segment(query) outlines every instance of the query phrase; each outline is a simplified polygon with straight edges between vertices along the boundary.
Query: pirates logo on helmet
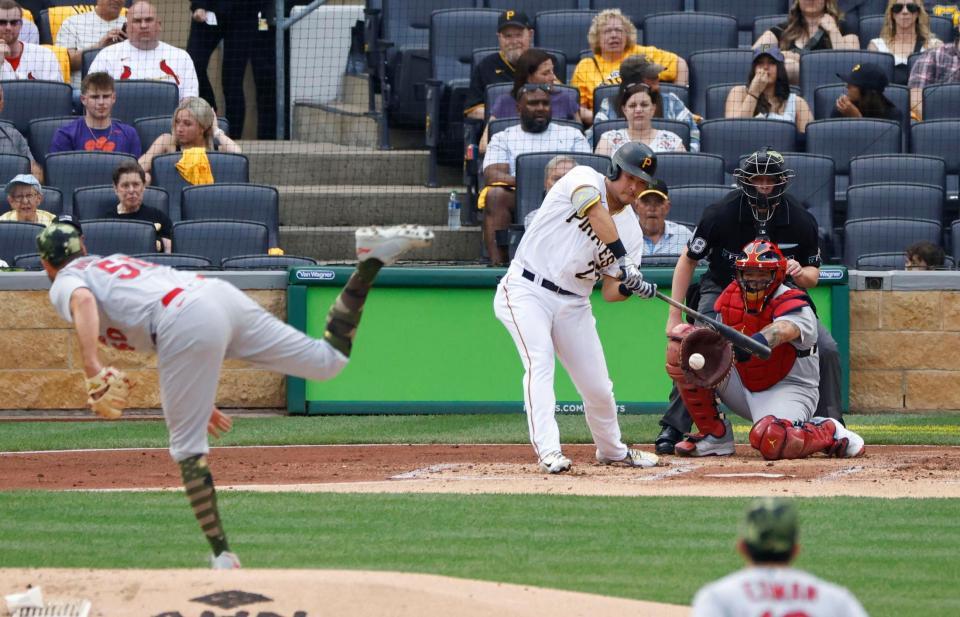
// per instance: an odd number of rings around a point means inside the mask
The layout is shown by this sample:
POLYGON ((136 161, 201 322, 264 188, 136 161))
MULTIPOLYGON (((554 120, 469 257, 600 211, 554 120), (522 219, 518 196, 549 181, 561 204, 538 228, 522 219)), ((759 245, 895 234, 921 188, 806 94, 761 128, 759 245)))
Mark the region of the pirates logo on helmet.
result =
POLYGON ((654 177, 657 167, 657 156, 648 146, 640 142, 630 142, 624 143, 612 156, 607 176, 614 182, 620 177, 622 170, 652 185, 655 181, 654 177))
POLYGON ((743 247, 743 254, 735 261, 736 279, 740 288, 745 307, 748 313, 759 313, 784 281, 786 274, 786 258, 775 244, 766 240, 754 240, 743 247))

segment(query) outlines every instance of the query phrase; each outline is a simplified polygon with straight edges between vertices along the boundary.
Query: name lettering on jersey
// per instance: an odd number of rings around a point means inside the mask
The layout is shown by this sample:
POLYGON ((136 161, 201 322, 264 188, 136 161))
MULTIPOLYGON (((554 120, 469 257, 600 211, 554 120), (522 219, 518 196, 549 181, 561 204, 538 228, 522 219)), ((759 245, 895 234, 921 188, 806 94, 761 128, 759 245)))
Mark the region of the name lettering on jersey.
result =
POLYGON ((798 600, 807 601, 816 601, 818 592, 815 586, 797 583, 787 584, 773 583, 765 581, 746 581, 744 585, 744 593, 751 601, 794 601, 798 600))
POLYGON ((599 250, 598 258, 595 260, 590 260, 583 271, 577 272, 575 276, 580 279, 596 280, 600 278, 600 272, 617 260, 604 242, 601 241, 594 231, 587 216, 573 212, 565 221, 565 223, 576 223, 577 227, 589 237, 591 241, 599 250))

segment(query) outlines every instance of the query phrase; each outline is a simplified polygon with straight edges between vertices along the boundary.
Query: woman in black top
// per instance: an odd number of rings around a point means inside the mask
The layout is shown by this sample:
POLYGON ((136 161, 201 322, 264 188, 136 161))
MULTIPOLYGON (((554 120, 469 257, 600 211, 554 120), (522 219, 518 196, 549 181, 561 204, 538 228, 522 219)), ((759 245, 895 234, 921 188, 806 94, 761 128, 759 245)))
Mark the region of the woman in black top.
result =
POLYGON ((855 66, 851 72, 845 75, 836 75, 847 84, 847 94, 840 96, 831 115, 834 118, 875 118, 893 120, 901 123, 903 118, 902 113, 883 93, 888 83, 888 79, 886 75, 878 65, 871 63, 863 63, 855 66))
POLYGON ((788 15, 788 20, 764 32, 754 45, 755 48, 763 44, 779 46, 785 57, 788 74, 792 84, 799 84, 799 59, 802 52, 829 49, 860 49, 859 40, 855 34, 850 34, 837 4, 837 0, 794 0, 788 15))

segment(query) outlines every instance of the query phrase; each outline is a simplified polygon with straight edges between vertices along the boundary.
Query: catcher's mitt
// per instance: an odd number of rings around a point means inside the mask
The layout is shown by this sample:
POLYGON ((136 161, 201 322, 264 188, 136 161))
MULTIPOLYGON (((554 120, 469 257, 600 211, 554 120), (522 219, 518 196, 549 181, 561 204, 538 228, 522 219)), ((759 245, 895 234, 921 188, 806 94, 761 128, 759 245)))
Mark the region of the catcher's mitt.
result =
POLYGON ((707 388, 713 388, 720 384, 728 374, 733 365, 734 357, 732 343, 710 328, 701 327, 689 332, 683 339, 681 345, 680 366, 689 383, 695 386, 707 388), (703 367, 699 369, 693 369, 689 364, 689 358, 694 352, 702 355, 705 361, 703 367))
POLYGON ((132 384, 123 372, 112 367, 103 367, 98 374, 85 380, 88 397, 87 403, 96 414, 107 419, 117 419, 121 417, 123 410, 127 404, 127 400, 132 384))

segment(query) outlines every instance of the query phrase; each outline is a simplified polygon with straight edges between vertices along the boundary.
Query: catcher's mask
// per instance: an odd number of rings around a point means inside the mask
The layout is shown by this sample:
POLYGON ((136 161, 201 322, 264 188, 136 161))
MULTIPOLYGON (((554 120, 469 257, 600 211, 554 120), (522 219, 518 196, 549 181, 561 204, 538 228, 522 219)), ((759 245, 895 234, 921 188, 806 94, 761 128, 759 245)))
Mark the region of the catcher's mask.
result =
POLYGON ((765 240, 755 240, 744 246, 743 253, 736 261, 736 279, 740 288, 745 307, 748 313, 759 313, 773 296, 775 292, 785 279, 786 273, 786 259, 777 246, 772 242, 765 240))
POLYGON ((742 167, 735 169, 734 174, 738 187, 746 197, 756 222, 763 224, 771 219, 783 195, 786 191, 789 183, 795 176, 795 171, 786 168, 783 156, 778 152, 767 147, 751 154, 744 162, 742 167), (756 181, 761 177, 772 177, 773 183, 767 191, 767 183, 761 184, 756 181))

